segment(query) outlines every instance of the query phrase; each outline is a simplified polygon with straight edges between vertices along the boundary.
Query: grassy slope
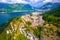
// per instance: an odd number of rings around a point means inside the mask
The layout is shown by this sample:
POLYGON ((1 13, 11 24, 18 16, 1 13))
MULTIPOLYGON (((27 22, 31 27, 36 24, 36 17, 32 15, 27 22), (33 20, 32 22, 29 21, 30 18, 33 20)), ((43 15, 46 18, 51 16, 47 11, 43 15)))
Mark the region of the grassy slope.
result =
POLYGON ((0 40, 30 40, 28 39, 23 35, 25 34, 21 34, 19 30, 17 30, 21 27, 18 26, 19 25, 18 22, 22 23, 21 22, 21 18, 20 17, 16 17, 16 18, 11 19, 7 25, 6 25, 4 29, 0 34, 0 40), (14 32, 11 27, 12 27, 11 25, 15 25, 13 24, 10 25, 11 21, 12 22, 15 23, 16 24, 18 25, 17 26, 13 26, 14 27, 12 28, 17 28, 14 32), (9 30, 9 29, 13 32, 8 34, 7 35, 7 30, 9 30), (16 36, 16 39, 14 39, 14 36, 16 36), (17 22, 18 23, 16 23, 16 22, 17 22))

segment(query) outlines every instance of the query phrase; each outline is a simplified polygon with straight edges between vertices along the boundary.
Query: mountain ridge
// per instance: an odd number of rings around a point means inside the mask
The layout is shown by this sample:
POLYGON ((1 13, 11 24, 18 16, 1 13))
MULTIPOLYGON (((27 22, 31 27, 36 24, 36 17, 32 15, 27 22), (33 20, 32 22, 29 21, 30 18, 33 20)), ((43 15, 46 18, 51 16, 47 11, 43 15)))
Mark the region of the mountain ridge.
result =
POLYGON ((53 3, 49 2, 40 7, 35 7, 28 4, 21 4, 23 3, 19 4, 18 3, 14 4, 10 4, 4 3, 0 3, 0 12, 6 12, 7 10, 11 11, 10 10, 12 11, 17 10, 23 10, 21 11, 25 10, 29 11, 32 10, 36 10, 36 11, 40 10, 44 11, 42 10, 49 10, 55 8, 60 5, 60 3, 53 3))

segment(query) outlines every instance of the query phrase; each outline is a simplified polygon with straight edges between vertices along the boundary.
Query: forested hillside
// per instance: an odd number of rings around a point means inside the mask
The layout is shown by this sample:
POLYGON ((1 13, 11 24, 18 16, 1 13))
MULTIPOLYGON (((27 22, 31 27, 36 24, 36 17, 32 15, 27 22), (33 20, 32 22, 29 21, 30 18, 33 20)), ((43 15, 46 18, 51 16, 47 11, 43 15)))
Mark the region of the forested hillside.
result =
POLYGON ((60 29, 60 6, 59 6, 56 8, 51 10, 44 13, 43 15, 43 19, 49 23, 51 23, 59 27, 60 29))

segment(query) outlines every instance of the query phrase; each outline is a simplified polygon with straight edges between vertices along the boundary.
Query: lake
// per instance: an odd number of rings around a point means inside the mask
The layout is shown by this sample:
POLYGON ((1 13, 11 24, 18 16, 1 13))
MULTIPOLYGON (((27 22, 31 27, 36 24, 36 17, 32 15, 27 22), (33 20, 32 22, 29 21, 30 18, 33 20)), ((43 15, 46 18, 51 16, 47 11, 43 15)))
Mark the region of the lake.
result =
POLYGON ((9 19, 19 16, 25 15, 26 14, 30 14, 30 12, 14 12, 10 13, 1 13, 0 16, 0 25, 4 23, 7 23, 9 19))

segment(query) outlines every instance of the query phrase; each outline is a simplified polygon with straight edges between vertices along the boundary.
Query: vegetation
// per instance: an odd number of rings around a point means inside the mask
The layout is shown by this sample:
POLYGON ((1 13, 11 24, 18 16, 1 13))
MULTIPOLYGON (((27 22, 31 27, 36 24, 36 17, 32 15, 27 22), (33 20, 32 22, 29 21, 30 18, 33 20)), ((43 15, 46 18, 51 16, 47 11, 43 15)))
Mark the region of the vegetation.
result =
POLYGON ((60 4, 59 6, 55 8, 45 12, 45 14, 53 15, 57 17, 60 17, 60 4))
MULTIPOLYGON (((29 21, 22 20, 22 17, 20 16, 13 18, 13 19, 9 20, 9 23, 6 25, 5 24, 2 24, 5 25, 5 27, 3 26, 3 28, 1 29, 0 27, 0 29, 1 31, 0 31, 0 40, 30 40, 23 33, 21 33, 20 28, 22 27, 22 28, 26 28, 26 30, 25 30, 27 32, 33 33, 35 36, 40 39, 40 38, 44 38, 45 37, 47 40, 49 36, 52 40, 55 40, 53 38, 57 37, 58 40, 60 36, 60 12, 59 11, 60 11, 60 6, 56 8, 46 12, 43 14, 43 19, 45 22, 43 26, 38 25, 38 26, 34 26, 35 27, 31 26, 32 25, 32 22, 29 21), (12 32, 10 33, 8 35, 7 30, 10 30, 12 32), (2 30, 2 29, 4 29, 2 30), (47 37, 46 36, 47 36, 47 37)), ((29 15, 32 16, 32 14, 29 15)))
POLYGON ((33 30, 34 35, 38 38, 41 38, 41 35, 42 27, 38 26, 40 27, 38 27, 34 29, 33 30))
POLYGON ((60 6, 58 6, 58 7, 49 11, 44 13, 43 15, 43 19, 50 24, 54 24, 56 26, 60 28, 60 6))
POLYGON ((11 4, 9 5, 8 3, 8 7, 4 8, 2 8, 0 9, 0 13, 3 12, 7 12, 7 13, 15 11, 28 11, 33 10, 31 6, 30 5, 18 4, 11 4))
POLYGON ((60 36, 59 33, 60 33, 60 6, 58 6, 57 8, 47 11, 43 14, 43 18, 45 20, 45 26, 46 24, 49 24, 49 25, 47 25, 45 28, 46 31, 43 31, 43 33, 49 37, 49 34, 52 38, 51 39, 53 39, 53 37, 52 36, 54 36, 57 37, 57 39, 54 38, 54 40, 60 40, 59 38, 60 36), (54 31, 54 30, 56 30, 54 31), (52 32, 54 32, 52 33, 52 32), (58 36, 58 37, 57 36, 58 36))
POLYGON ((19 31, 20 26, 19 28, 19 24, 22 23, 21 17, 18 16, 18 17, 11 19, 7 25, 3 27, 6 27, 2 30, 1 31, 0 36, 0 40, 30 40, 26 38, 24 34, 20 34, 22 33, 19 31), (7 34, 7 30, 10 30, 12 32, 8 34, 7 34), (14 28, 14 32, 12 28, 12 27, 14 28), (13 25, 16 24, 16 26, 13 25), (19 22, 20 22, 21 23, 19 23, 19 22), (11 24, 12 23, 14 24, 11 24), (15 29, 16 29, 16 30, 15 31, 15 29), (11 25, 12 25, 12 26, 11 26, 11 25))

